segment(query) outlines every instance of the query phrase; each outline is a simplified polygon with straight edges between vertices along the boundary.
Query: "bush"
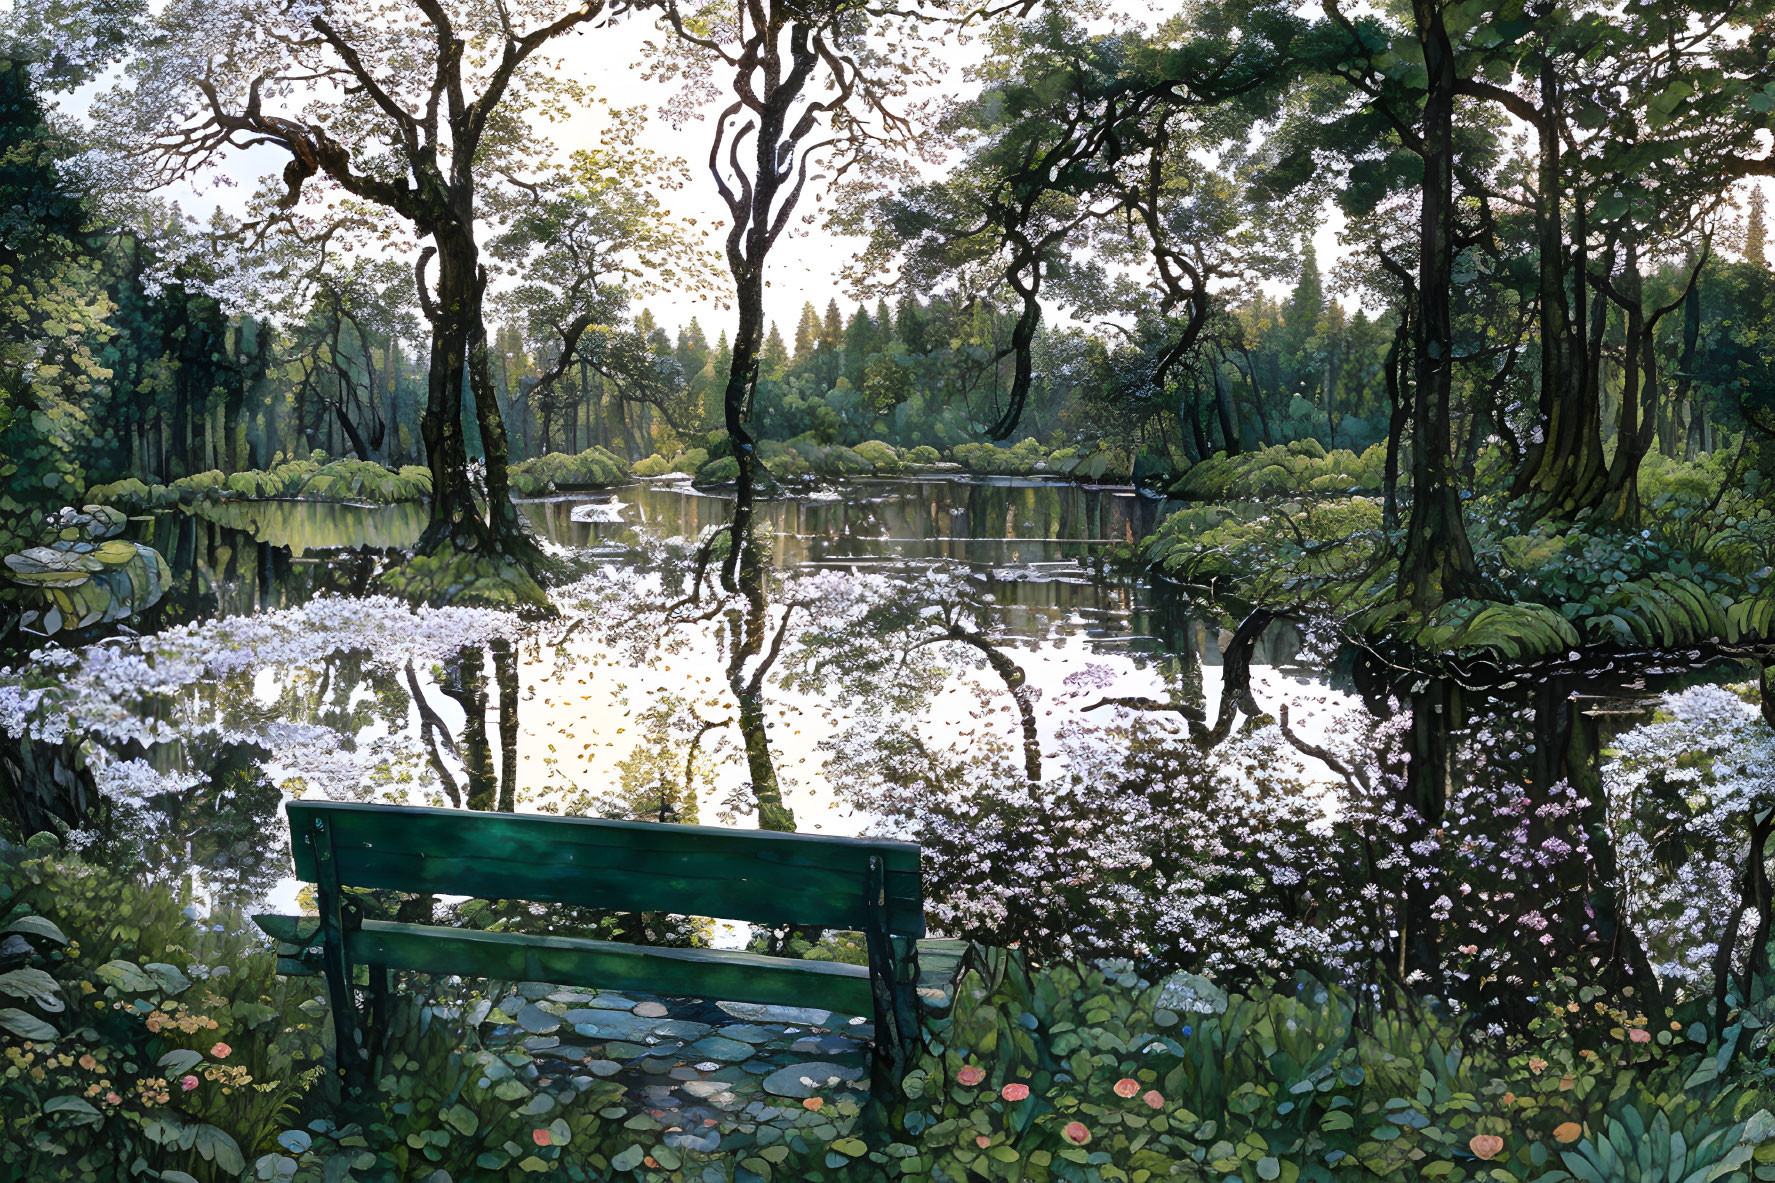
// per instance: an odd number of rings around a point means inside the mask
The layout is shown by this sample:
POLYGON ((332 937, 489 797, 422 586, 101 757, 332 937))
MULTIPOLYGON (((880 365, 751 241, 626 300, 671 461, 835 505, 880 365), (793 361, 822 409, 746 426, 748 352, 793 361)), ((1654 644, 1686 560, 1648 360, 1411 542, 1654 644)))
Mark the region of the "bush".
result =
POLYGON ((1170 497, 1207 501, 1256 500, 1274 496, 1297 496, 1305 492, 1338 497, 1356 491, 1368 494, 1380 493, 1384 476, 1385 446, 1376 444, 1358 456, 1344 448, 1327 453, 1318 440, 1310 437, 1232 457, 1220 453, 1193 466, 1170 490, 1170 497))
POLYGON ((86 500, 139 512, 202 501, 288 499, 367 503, 381 505, 424 500, 431 495, 431 473, 427 467, 408 465, 394 471, 380 464, 350 458, 328 461, 319 450, 307 459, 276 462, 270 470, 246 470, 228 475, 214 470, 181 478, 168 485, 147 485, 135 478, 89 488, 86 500))
POLYGON ((532 496, 555 488, 568 487, 605 487, 625 483, 630 479, 631 470, 627 461, 599 446, 594 446, 577 455, 550 453, 521 462, 508 469, 511 488, 521 496, 532 496))
POLYGON ((878 440, 869 440, 857 445, 854 452, 868 462, 878 474, 895 474, 903 471, 905 466, 900 457, 890 445, 878 440))
POLYGON ((189 918, 180 900, 164 885, 143 886, 59 855, 53 840, 42 834, 25 849, 0 848, 0 908, 11 909, 8 926, 31 946, 23 966, 0 976, 0 989, 22 1005, 0 1009, 0 1037, 7 1066, 0 1075, 0 1175, 37 1180, 119 1180, 157 1177, 152 1172, 181 1171, 199 1180, 237 1179, 253 1157, 276 1149, 276 1137, 321 1076, 320 1008, 306 982, 277 978, 274 958, 240 914, 220 913, 201 926, 189 918))
POLYGON ((941 455, 935 448, 928 445, 920 445, 913 448, 905 454, 904 458, 908 463, 916 465, 931 465, 941 462, 941 455))
POLYGON ((671 471, 668 461, 663 457, 656 453, 634 464, 631 471, 635 477, 648 478, 661 476, 671 471))

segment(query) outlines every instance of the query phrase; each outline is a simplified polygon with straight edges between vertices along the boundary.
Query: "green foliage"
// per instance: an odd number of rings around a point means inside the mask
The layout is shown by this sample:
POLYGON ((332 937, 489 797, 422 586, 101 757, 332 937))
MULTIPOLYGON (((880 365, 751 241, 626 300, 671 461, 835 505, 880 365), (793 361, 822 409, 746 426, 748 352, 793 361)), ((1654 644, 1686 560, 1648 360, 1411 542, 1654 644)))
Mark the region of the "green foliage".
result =
POLYGON ((328 461, 318 450, 309 459, 282 461, 268 470, 249 470, 230 474, 214 471, 193 474, 166 484, 149 485, 134 477, 90 488, 86 494, 93 503, 117 506, 138 512, 202 502, 287 499, 384 505, 428 499, 432 485, 429 468, 405 465, 397 470, 352 458, 328 461))
POLYGON ((1202 501, 1255 500, 1274 496, 1375 494, 1381 490, 1385 458, 1385 445, 1374 444, 1359 456, 1343 448, 1327 453, 1316 439, 1309 438, 1234 456, 1218 454, 1192 467, 1168 492, 1173 498, 1202 501))
POLYGON ((201 1181, 237 1179, 251 1157, 264 1152, 320 1075, 321 1044, 309 988, 276 976, 274 961, 241 915, 223 912, 198 925, 166 886, 141 884, 58 855, 49 836, 39 836, 26 851, 0 849, 0 928, 22 935, 32 947, 25 965, 0 975, 0 990, 12 996, 0 1013, 0 1171, 9 1177, 106 1183, 180 1170, 201 1181))
POLYGON ((532 496, 562 487, 605 487, 627 483, 631 476, 629 463, 603 447, 594 445, 577 455, 550 453, 512 465, 509 471, 510 483, 513 490, 522 496, 532 496))
POLYGON ((869 440, 858 444, 853 451, 871 465, 878 475, 891 475, 904 471, 904 464, 894 448, 880 440, 869 440))

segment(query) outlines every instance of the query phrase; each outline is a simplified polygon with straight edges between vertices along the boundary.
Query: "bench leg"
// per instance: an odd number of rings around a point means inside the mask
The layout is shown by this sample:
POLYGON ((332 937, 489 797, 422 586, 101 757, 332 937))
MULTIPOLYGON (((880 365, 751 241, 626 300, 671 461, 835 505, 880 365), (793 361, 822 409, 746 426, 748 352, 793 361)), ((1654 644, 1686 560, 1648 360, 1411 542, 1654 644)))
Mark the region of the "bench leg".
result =
POLYGON ((917 975, 916 942, 890 934, 886 920, 885 873, 879 858, 871 857, 869 866, 867 943, 874 1008, 875 1037, 871 1061, 871 1093, 866 1124, 894 1136, 903 1132, 903 1078, 910 1068, 920 1037, 916 989, 917 975))

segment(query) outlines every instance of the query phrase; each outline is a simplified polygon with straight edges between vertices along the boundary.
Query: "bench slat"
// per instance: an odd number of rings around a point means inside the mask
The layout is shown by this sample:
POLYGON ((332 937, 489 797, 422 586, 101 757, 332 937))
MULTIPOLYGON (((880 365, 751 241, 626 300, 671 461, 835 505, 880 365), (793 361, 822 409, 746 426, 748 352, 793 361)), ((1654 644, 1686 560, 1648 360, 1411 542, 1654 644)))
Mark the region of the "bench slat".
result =
POLYGON ((311 801, 288 803, 297 875, 312 881, 318 872, 313 847, 305 840, 322 818, 331 829, 341 882, 349 886, 554 902, 624 911, 663 911, 769 924, 792 923, 859 930, 864 922, 863 871, 872 853, 885 862, 890 930, 896 935, 918 937, 925 933, 917 846, 905 843, 687 826, 311 801))
POLYGON ((346 937, 350 961, 430 973, 486 977, 509 981, 533 981, 729 1001, 815 1007, 853 1015, 872 1014, 873 1000, 867 967, 828 962, 790 960, 737 951, 663 948, 562 937, 471 930, 368 920, 346 937))

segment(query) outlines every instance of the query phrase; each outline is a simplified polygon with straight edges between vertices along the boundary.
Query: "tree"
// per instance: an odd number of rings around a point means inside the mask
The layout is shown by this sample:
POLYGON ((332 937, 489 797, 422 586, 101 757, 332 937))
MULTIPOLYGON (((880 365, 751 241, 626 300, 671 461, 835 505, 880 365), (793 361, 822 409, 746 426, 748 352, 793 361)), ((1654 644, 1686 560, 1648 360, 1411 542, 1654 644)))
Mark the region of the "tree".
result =
MULTIPOLYGON (((763 828, 793 829, 793 814, 783 805, 763 714, 763 673, 775 659, 769 613, 763 545, 752 533, 757 474, 756 442, 747 427, 760 374, 765 330, 763 303, 768 257, 790 225, 818 161, 842 169, 870 146, 909 138, 913 126, 889 106, 920 68, 916 35, 870 44, 870 22, 883 19, 857 0, 739 0, 730 19, 685 12, 675 0, 664 0, 663 16, 676 36, 660 68, 704 80, 720 69, 729 101, 717 117, 708 159, 711 175, 731 221, 723 244, 738 309, 722 415, 736 470, 736 501, 719 578, 723 590, 741 602, 727 613, 730 641, 728 672, 763 828)), ((700 568, 692 598, 701 596, 700 568)))
POLYGON ((1769 262, 1766 247, 1766 231, 1765 220, 1767 200, 1763 186, 1757 185, 1752 190, 1745 236, 1744 256, 1746 261, 1761 267, 1769 267, 1769 262))
POLYGON ((421 305, 431 329, 429 389, 421 427, 433 480, 431 519, 420 549, 452 548, 505 555, 534 571, 543 555, 525 534, 508 494, 506 433, 494 390, 483 310, 487 273, 481 258, 479 219, 489 176, 521 174, 548 150, 520 111, 558 109, 581 92, 539 70, 544 47, 568 33, 625 9, 594 0, 563 13, 539 0, 418 0, 419 20, 388 0, 361 0, 324 7, 253 2, 219 6, 198 0, 176 0, 152 18, 146 42, 106 101, 103 124, 158 184, 196 176, 232 150, 269 145, 289 156, 269 221, 298 207, 317 180, 399 220, 425 244, 413 269, 421 305), (471 389, 474 417, 486 455, 486 506, 477 506, 469 481, 462 417, 464 385, 471 389), (435 293, 426 273, 434 257, 438 266, 435 293))
POLYGON ((677 431, 693 430, 701 409, 684 406, 684 383, 662 382, 648 344, 628 326, 630 297, 668 288, 708 294, 713 278, 691 218, 670 219, 660 194, 682 187, 687 177, 683 162, 637 145, 645 120, 641 109, 612 109, 600 148, 574 152, 566 168, 522 188, 499 194, 493 203, 506 229, 489 244, 489 253, 519 282, 495 299, 503 315, 522 324, 544 366, 524 397, 541 412, 545 438, 557 409, 553 392, 575 364, 583 362, 615 384, 620 399, 659 410, 677 431))

